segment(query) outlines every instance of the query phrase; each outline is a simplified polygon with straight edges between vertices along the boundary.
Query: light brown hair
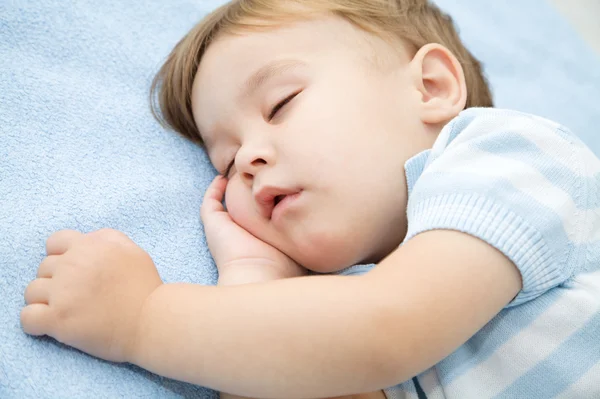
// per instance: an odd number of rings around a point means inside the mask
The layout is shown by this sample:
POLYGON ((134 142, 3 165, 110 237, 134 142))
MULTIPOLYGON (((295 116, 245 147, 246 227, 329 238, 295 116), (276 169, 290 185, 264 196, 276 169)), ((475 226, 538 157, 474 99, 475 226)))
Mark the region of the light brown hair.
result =
POLYGON ((152 113, 163 126, 171 128, 193 141, 202 144, 202 139, 193 119, 191 99, 192 85, 201 60, 210 43, 220 34, 244 33, 275 27, 279 25, 325 15, 338 15, 367 32, 386 38, 399 39, 416 53, 421 47, 429 43, 439 43, 448 48, 457 58, 463 67, 467 89, 466 107, 493 107, 492 96, 480 63, 463 45, 451 18, 428 0, 233 0, 210 13, 187 34, 174 48, 153 80, 150 92, 152 113))

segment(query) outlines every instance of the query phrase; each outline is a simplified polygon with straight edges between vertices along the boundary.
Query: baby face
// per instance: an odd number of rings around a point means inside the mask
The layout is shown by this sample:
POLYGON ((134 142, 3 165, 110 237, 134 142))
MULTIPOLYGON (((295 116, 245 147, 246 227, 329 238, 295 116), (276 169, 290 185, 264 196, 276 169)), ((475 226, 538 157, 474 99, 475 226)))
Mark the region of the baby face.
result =
POLYGON ((393 68, 377 67, 372 55, 381 51, 391 53, 389 44, 364 32, 342 19, 328 17, 242 35, 222 35, 211 44, 202 60, 194 82, 192 97, 194 117, 214 167, 229 178, 225 199, 227 208, 234 221, 255 236, 280 250, 305 267, 318 272, 333 272, 358 263, 379 261, 400 244, 406 232, 406 208, 407 194, 404 170, 406 159, 431 146, 416 108, 421 96, 412 83, 408 56, 397 52, 393 68))

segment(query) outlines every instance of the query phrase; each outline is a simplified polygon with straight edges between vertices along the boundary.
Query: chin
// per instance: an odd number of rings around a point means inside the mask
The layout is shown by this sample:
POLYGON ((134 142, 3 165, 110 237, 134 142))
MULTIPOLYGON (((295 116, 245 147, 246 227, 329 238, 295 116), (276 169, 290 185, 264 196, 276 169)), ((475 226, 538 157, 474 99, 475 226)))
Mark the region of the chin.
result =
POLYGON ((353 256, 352 251, 342 246, 326 245, 321 244, 317 246, 305 247, 300 248, 298 259, 294 259, 304 267, 312 271, 319 273, 334 273, 361 262, 357 261, 358 257, 353 256))

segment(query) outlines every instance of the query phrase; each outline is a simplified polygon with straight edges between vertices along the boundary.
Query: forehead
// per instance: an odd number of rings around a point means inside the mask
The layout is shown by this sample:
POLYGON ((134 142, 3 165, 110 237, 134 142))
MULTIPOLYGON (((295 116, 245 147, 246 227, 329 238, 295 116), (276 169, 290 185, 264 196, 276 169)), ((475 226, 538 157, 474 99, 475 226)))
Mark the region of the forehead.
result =
MULTIPOLYGON (((211 43, 203 57, 194 80, 192 91, 192 106, 196 122, 208 145, 210 138, 203 135, 213 119, 222 120, 224 115, 218 115, 219 112, 226 112, 226 108, 219 105, 231 103, 236 95, 248 85, 248 79, 267 64, 282 61, 275 68, 283 69, 293 67, 294 62, 288 62, 284 60, 295 60, 304 65, 313 65, 334 53, 348 55, 364 55, 369 48, 369 36, 363 31, 341 18, 335 16, 296 22, 277 27, 236 34, 222 34, 211 43)), ((260 83, 260 77, 249 84, 260 83)))
POLYGON ((267 28, 249 28, 244 32, 233 34, 221 34, 209 46, 203 57, 195 79, 199 85, 203 85, 212 79, 216 75, 223 75, 233 73, 242 74, 249 73, 264 63, 275 57, 284 58, 288 55, 314 55, 330 48, 350 48, 359 51, 361 42, 365 41, 364 32, 342 18, 331 16, 315 19, 305 20, 267 28))

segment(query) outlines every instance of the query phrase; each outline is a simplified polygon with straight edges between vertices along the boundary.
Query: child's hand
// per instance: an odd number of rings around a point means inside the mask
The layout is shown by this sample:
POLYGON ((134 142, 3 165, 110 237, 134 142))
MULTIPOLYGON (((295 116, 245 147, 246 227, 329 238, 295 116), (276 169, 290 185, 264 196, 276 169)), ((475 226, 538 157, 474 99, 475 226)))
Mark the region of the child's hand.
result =
POLYGON ((162 282, 150 256, 122 233, 112 230, 102 230, 87 234, 69 230, 54 233, 47 241, 47 256, 39 266, 36 279, 29 284, 25 292, 26 307, 21 311, 21 322, 25 332, 34 335, 48 335, 63 343, 103 359, 119 362, 130 361, 138 331, 138 320, 146 299, 162 282))
POLYGON ((280 251, 268 244, 260 240, 235 223, 223 206, 222 202, 227 184, 227 180, 221 176, 217 176, 207 190, 201 207, 201 215, 204 225, 208 245, 219 271, 219 285, 225 285, 238 284, 301 276, 307 274, 306 270, 280 251))

